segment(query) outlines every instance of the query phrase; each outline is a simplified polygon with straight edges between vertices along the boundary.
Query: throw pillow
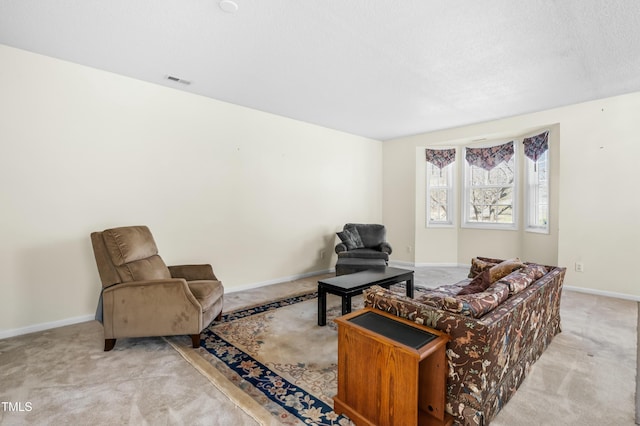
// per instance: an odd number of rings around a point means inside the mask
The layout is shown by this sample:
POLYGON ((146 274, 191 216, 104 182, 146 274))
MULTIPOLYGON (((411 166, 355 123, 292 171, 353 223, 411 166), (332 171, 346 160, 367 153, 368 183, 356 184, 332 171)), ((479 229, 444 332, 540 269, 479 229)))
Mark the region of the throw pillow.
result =
POLYGON ((347 228, 342 231, 337 233, 337 234, 340 239, 346 246, 348 250, 352 250, 358 248, 363 248, 364 246, 361 238, 356 228, 350 229, 352 228, 347 228))
POLYGON ((456 294, 458 295, 464 295, 477 293, 485 291, 492 283, 490 280, 490 271, 487 269, 482 272, 473 279, 469 284, 462 288, 463 289, 456 294))
POLYGON ((471 261, 471 266, 468 278, 474 278, 482 272, 502 262, 502 260, 483 257, 474 257, 471 261))
POLYGON ((520 260, 519 258, 514 258, 502 262, 494 266, 489 269, 491 284, 507 276, 512 272, 525 266, 520 260))
POLYGON ((365 247, 362 239, 357 227, 356 227, 352 224, 348 224, 350 225, 345 226, 344 231, 350 234, 350 239, 352 240, 356 247, 354 248, 363 248, 365 247))
POLYGON ((353 243, 350 239, 350 235, 349 235, 343 231, 335 233, 340 239, 342 243, 346 246, 347 250, 351 250, 355 247, 353 243))

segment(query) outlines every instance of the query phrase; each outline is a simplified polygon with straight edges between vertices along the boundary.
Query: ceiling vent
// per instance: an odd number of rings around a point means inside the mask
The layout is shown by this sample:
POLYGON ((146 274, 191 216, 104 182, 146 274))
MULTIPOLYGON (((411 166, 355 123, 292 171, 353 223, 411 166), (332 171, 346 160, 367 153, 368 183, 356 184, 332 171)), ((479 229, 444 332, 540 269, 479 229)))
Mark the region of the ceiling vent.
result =
POLYGON ((186 85, 192 84, 191 83, 191 82, 187 80, 179 78, 174 76, 169 75, 165 77, 168 80, 186 85))

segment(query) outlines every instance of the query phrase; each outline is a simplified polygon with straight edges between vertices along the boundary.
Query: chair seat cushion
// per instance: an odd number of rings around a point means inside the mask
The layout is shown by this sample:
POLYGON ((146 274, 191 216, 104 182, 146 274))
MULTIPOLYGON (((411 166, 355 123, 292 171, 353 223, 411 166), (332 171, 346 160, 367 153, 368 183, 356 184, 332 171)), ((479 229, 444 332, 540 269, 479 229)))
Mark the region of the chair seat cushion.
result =
POLYGON ((188 281, 187 283, 192 293, 201 304, 203 312, 205 312, 211 308, 223 295, 224 289, 220 281, 212 280, 197 280, 193 281, 188 281))
POLYGON ((356 258, 347 258, 343 257, 337 259, 336 266, 336 275, 344 275, 366 270, 385 270, 387 264, 384 259, 356 258))
POLYGON ((338 253, 338 258, 350 258, 373 259, 382 259, 386 261, 389 259, 388 253, 373 249, 369 248, 361 248, 357 249, 345 251, 338 253))

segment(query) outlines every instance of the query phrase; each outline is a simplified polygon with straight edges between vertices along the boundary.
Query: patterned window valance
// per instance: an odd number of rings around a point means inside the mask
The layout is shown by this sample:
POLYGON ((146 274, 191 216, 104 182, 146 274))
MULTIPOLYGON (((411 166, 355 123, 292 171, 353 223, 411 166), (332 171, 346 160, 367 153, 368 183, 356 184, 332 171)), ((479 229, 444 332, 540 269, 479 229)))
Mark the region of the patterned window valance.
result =
POLYGON ((479 167, 488 171, 489 171, 504 161, 506 162, 510 160, 514 154, 514 145, 512 141, 505 144, 482 148, 466 148, 466 153, 465 158, 470 165, 479 167))
POLYGON ((454 162, 455 160, 456 148, 452 148, 450 149, 426 149, 426 161, 436 166, 441 169, 454 162))
POLYGON ((524 153, 526 157, 534 161, 534 171, 537 166, 537 161, 544 152, 548 150, 548 130, 540 134, 523 139, 524 149, 524 153))

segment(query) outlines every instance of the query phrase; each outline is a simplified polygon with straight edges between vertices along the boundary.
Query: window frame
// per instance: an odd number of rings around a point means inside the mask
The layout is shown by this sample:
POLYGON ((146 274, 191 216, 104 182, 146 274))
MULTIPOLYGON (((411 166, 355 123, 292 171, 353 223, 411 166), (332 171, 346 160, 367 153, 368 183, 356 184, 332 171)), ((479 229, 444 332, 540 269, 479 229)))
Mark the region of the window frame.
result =
POLYGON ((551 197, 550 190, 551 186, 550 165, 550 151, 548 148, 543 154, 545 157, 547 202, 546 209, 547 222, 544 226, 533 224, 532 221, 537 219, 531 217, 536 215, 532 212, 539 209, 540 205, 538 197, 540 185, 539 177, 537 180, 536 191, 532 191, 532 184, 531 179, 535 162, 524 155, 524 168, 525 186, 524 191, 525 203, 524 207, 525 211, 525 232, 548 234, 550 233, 550 213, 551 197))
MULTIPOLYGON (((479 145, 468 145, 464 146, 464 152, 466 152, 466 148, 487 148, 513 142, 514 152, 510 161, 513 161, 513 169, 512 197, 511 204, 513 223, 484 222, 474 222, 470 221, 471 202, 471 192, 473 189, 471 182, 472 175, 471 168, 476 166, 470 165, 466 158, 463 158, 464 165, 463 172, 463 187, 461 193, 461 227, 464 228, 494 230, 504 230, 517 231, 519 226, 518 215, 519 211, 518 207, 519 195, 519 158, 520 152, 518 144, 515 139, 510 139, 500 142, 496 141, 479 145)), ((504 185, 485 185, 481 188, 504 187, 504 185)))
POLYGON ((426 185, 425 198, 425 226, 428 228, 451 228, 456 226, 455 219, 456 215, 454 202, 456 195, 456 189, 455 174, 457 159, 457 149, 456 151, 456 160, 441 169, 428 161, 425 162, 425 179, 426 185), (444 189, 447 191, 447 221, 437 221, 431 219, 431 189, 441 190, 444 189), (431 184, 430 173, 430 168, 440 171, 447 174, 447 186, 435 186, 431 184))

